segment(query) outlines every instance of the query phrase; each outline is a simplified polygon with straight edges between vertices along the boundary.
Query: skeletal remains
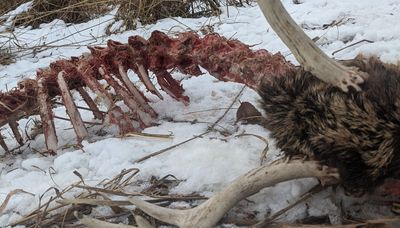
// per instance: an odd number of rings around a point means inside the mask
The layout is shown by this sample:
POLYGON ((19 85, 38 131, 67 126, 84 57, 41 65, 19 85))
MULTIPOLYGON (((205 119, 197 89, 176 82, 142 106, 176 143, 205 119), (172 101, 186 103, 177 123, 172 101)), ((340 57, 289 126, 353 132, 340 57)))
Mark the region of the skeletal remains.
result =
MULTIPOLYGON (((53 115, 51 109, 54 104, 51 100, 60 94, 72 123, 78 139, 78 143, 88 135, 87 131, 76 107, 71 97, 70 90, 77 90, 97 119, 104 119, 103 113, 99 109, 86 91, 86 87, 94 92, 108 108, 106 117, 110 123, 116 124, 119 128, 121 134, 137 131, 151 125, 153 119, 157 117, 157 113, 152 109, 143 93, 129 80, 127 73, 129 69, 135 72, 149 91, 162 99, 162 95, 151 82, 148 71, 152 71, 155 75, 160 86, 166 93, 177 100, 187 104, 189 100, 180 84, 171 75, 168 70, 177 69, 186 74, 201 75, 200 66, 221 80, 229 80, 243 83, 255 89, 264 75, 277 74, 284 74, 294 67, 279 54, 273 55, 264 50, 254 52, 247 46, 235 40, 228 40, 216 34, 212 34, 202 38, 194 33, 189 32, 180 34, 176 39, 172 39, 162 32, 154 31, 148 41, 137 35, 129 38, 128 45, 109 40, 106 48, 100 47, 89 47, 91 54, 74 57, 69 60, 59 60, 51 64, 49 68, 41 69, 37 72, 37 80, 27 79, 20 82, 17 88, 9 92, 0 94, 0 127, 8 123, 18 142, 22 145, 24 141, 17 128, 19 119, 39 113, 43 124, 47 148, 51 153, 55 153, 57 149, 57 139, 53 121, 53 115), (130 109, 129 116, 118 107, 110 94, 97 80, 105 79, 130 109), (244 72, 247 76, 243 77, 244 72)), ((3 138, 0 138, 1 146, 7 151, 3 138)))
MULTIPOLYGON (((95 117, 118 125, 122 135, 149 126, 157 115, 142 92, 136 88, 127 75, 127 70, 131 69, 137 74, 148 90, 162 99, 161 95, 150 80, 148 71, 153 71, 161 88, 170 96, 185 103, 189 101, 183 94, 184 90, 167 70, 176 69, 186 74, 201 75, 199 65, 219 80, 243 83, 259 92, 267 115, 263 123, 276 139, 279 147, 288 155, 304 155, 314 161, 292 161, 261 166, 240 177, 225 189, 196 208, 185 210, 177 210, 160 207, 135 198, 129 199, 133 204, 156 219, 182 227, 213 227, 224 214, 238 202, 266 187, 291 179, 314 177, 330 181, 340 178, 343 186, 352 194, 363 193, 380 184, 384 178, 397 176, 400 142, 400 99, 400 73, 399 67, 385 64, 374 58, 366 59, 359 57, 353 60, 339 62, 329 58, 303 32, 290 17, 279 0, 258 0, 259 5, 271 26, 290 49, 302 67, 294 67, 279 54, 273 55, 264 50, 254 52, 238 41, 226 39, 214 34, 200 38, 193 33, 183 33, 173 40, 160 32, 154 32, 148 41, 138 36, 129 38, 127 45, 110 40, 106 48, 90 47, 91 54, 66 60, 61 60, 38 72, 36 80, 23 80, 17 89, 0 95, 0 125, 9 124, 19 143, 23 145, 23 140, 17 129, 16 121, 30 115, 41 114, 48 151, 55 153, 57 149, 57 139, 52 116, 52 98, 61 95, 79 142, 89 134, 70 95, 70 90, 76 89, 93 112, 95 117), (112 97, 99 83, 100 79, 105 79, 130 109, 129 116, 118 107, 112 97), (109 107, 104 117, 85 90, 86 87, 93 91, 109 107)), ((1 139, 1 145, 7 150, 5 143, 1 139)))

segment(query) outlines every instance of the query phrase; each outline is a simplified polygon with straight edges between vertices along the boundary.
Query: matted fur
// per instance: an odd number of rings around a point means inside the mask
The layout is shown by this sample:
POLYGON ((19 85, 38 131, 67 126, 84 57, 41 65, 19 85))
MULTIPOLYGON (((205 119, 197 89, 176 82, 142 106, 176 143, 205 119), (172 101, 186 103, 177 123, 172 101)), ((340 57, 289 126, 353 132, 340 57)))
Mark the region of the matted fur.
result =
POLYGON ((342 177, 343 185, 348 192, 355 194, 362 193, 372 188, 378 184, 386 177, 395 177, 400 164, 400 68, 394 65, 385 64, 376 58, 364 59, 360 56, 353 60, 343 62, 344 64, 358 67, 369 74, 368 80, 364 83, 362 92, 351 91, 346 94, 339 89, 323 82, 301 68, 297 68, 291 75, 278 76, 267 79, 262 83, 259 92, 267 116, 264 123, 265 127, 270 130, 278 145, 289 156, 302 155, 322 161, 327 164, 338 168, 342 177))

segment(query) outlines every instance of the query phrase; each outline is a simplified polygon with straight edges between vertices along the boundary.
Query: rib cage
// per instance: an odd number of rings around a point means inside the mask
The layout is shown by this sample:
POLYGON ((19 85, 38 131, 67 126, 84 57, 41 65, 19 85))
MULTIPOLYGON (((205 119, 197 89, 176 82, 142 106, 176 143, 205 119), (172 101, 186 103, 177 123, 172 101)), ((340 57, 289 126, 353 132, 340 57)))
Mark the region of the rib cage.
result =
MULTIPOLYGON (((0 93, 0 127, 9 124, 19 144, 23 145, 24 141, 18 130, 18 119, 39 114, 42 121, 47 148, 49 152, 54 154, 57 150, 57 138, 53 118, 52 106, 55 97, 61 96, 77 137, 78 145, 88 134, 77 108, 70 94, 70 90, 77 90, 85 102, 92 111, 95 118, 102 119, 117 125, 122 135, 134 131, 138 131, 151 125, 157 114, 149 104, 148 100, 140 90, 129 80, 127 73, 129 69, 136 73, 148 91, 163 99, 161 94, 150 80, 149 71, 154 74, 161 89, 178 101, 188 104, 189 100, 179 82, 172 77, 169 70, 176 69, 185 74, 197 76, 202 74, 200 66, 219 80, 243 83, 255 90, 263 78, 269 75, 284 74, 294 69, 293 65, 286 61, 280 53, 273 55, 265 50, 252 51, 248 46, 236 40, 228 40, 216 34, 211 34, 201 38, 193 32, 180 33, 177 38, 170 38, 162 32, 154 31, 148 41, 139 36, 129 37, 127 45, 109 39, 106 47, 89 47, 90 53, 67 60, 59 60, 51 63, 49 67, 37 71, 36 80, 28 79, 19 82, 17 88, 5 93, 0 93), (110 93, 98 82, 104 79, 123 100, 124 104, 129 108, 129 115, 116 105, 110 93), (95 103, 87 93, 86 89, 93 91, 107 108, 105 117, 99 110, 95 103)), ((8 152, 8 147, 0 136, 0 145, 8 152)))

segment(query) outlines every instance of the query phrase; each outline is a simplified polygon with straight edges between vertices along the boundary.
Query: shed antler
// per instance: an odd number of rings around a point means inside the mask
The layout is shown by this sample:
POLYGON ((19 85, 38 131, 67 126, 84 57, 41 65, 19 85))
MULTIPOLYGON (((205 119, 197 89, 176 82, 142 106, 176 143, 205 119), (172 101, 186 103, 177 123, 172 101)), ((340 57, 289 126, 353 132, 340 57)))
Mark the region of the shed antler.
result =
POLYGON ((254 169, 234 181, 222 191, 218 193, 204 203, 197 207, 192 209, 183 210, 171 209, 158 206, 132 197, 129 201, 148 214, 161 221, 181 227, 199 227, 204 228, 213 227, 221 219, 224 214, 240 201, 258 192, 264 188, 272 186, 276 184, 294 179, 312 177, 316 177, 328 182, 337 181, 339 177, 336 169, 324 166, 315 161, 308 161, 304 162, 299 160, 294 160, 288 163, 283 162, 270 165, 265 165, 254 169))
POLYGON ((347 93, 349 85, 359 91, 360 89, 359 84, 363 83, 368 76, 366 73, 358 71, 356 68, 345 66, 330 58, 318 48, 315 44, 302 30, 293 20, 283 6, 280 0, 258 0, 258 3, 265 17, 273 29, 281 39, 289 48, 297 60, 305 70, 310 72, 321 80, 338 87, 347 93))

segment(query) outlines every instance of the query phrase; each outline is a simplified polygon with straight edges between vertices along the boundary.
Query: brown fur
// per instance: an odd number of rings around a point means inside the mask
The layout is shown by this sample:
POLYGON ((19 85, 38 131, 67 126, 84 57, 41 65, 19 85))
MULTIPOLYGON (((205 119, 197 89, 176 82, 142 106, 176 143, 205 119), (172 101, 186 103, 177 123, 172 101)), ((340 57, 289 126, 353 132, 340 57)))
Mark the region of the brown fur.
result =
POLYGON ((323 161, 327 164, 338 168, 342 178, 343 185, 348 192, 355 194, 365 192, 378 184, 386 177, 395 177, 400 166, 400 68, 393 65, 384 64, 376 58, 365 59, 359 57, 353 60, 343 62, 344 64, 357 67, 370 75, 362 87, 362 92, 352 91, 346 94, 337 88, 323 82, 300 68, 290 75, 278 76, 265 80, 262 84, 259 91, 267 117, 264 123, 265 127, 270 130, 278 145, 287 155, 305 155, 311 158, 323 161))

